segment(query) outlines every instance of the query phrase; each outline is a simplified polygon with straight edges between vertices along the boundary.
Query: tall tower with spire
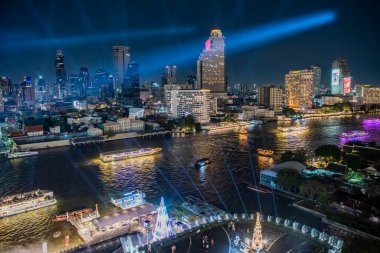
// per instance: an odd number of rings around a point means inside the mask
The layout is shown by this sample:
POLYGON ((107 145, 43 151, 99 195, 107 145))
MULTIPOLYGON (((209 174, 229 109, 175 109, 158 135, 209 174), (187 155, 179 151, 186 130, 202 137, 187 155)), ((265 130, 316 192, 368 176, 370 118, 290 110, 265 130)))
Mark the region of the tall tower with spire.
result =
POLYGON ((254 230, 251 242, 251 249, 255 252, 259 252, 264 246, 262 236, 262 229, 260 221, 260 213, 257 212, 256 215, 256 219, 255 223, 254 230))
POLYGON ((222 34, 221 30, 217 29, 213 29, 210 34, 210 38, 206 40, 204 49, 200 55, 197 64, 197 89, 209 89, 213 93, 224 93, 227 91, 227 87, 225 69, 225 45, 224 40, 225 38, 222 34))
POLYGON ((170 236, 174 234, 172 226, 170 221, 169 218, 167 210, 163 197, 161 199, 160 205, 157 211, 157 217, 156 224, 153 235, 153 241, 161 240, 162 239, 170 236))

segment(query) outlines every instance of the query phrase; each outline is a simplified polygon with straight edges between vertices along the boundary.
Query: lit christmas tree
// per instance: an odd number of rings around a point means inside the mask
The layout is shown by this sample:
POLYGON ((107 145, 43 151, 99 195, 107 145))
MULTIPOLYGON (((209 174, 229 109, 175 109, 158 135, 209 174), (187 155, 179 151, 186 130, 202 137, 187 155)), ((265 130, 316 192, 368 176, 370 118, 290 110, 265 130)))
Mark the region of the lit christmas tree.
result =
POLYGON ((164 201, 163 196, 161 199, 160 205, 157 211, 157 218, 153 236, 153 241, 161 240, 161 239, 174 235, 173 229, 170 221, 164 201))
POLYGON ((262 250, 264 246, 262 236, 262 228, 260 222, 260 213, 257 212, 256 215, 256 221, 255 223, 253 236, 251 242, 251 249, 255 252, 260 252, 261 248, 262 250))

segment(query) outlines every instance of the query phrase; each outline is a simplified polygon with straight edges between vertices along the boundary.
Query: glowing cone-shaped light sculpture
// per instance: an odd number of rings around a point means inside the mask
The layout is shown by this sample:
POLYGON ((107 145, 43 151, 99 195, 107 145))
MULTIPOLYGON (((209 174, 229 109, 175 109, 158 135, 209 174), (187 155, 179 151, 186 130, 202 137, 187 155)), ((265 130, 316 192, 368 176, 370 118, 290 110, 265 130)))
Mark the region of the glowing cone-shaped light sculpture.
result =
POLYGON ((167 211, 164 201, 163 196, 161 199, 160 205, 157 211, 157 216, 156 225, 154 229, 153 240, 154 241, 160 240, 164 238, 166 238, 174 234, 173 230, 167 211))
POLYGON ((254 230, 251 242, 251 246, 252 250, 256 251, 256 252, 261 250, 264 246, 262 236, 262 229, 260 221, 260 213, 257 212, 256 215, 256 219, 255 223, 254 230))

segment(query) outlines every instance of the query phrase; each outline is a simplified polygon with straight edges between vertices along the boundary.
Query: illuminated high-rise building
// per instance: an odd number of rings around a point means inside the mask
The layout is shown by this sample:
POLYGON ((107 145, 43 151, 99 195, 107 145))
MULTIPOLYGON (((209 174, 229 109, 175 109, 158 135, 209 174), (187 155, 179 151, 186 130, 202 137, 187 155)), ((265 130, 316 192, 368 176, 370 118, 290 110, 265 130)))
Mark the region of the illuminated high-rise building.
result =
POLYGON ((58 87, 58 98, 62 99, 67 96, 66 77, 66 73, 64 65, 64 55, 61 49, 57 49, 55 59, 56 78, 56 82, 58 87))
POLYGON ((210 119, 210 91, 205 89, 197 90, 181 90, 178 86, 173 88, 165 89, 165 100, 168 112, 168 116, 174 118, 178 118, 185 117, 191 114, 197 122, 204 123, 208 123, 210 119))
POLYGON ((87 90, 89 86, 90 88, 91 82, 88 67, 81 67, 79 71, 78 81, 79 95, 81 97, 86 97, 87 95, 87 90))
POLYGON ((32 81, 31 77, 27 76, 28 77, 24 77, 24 80, 21 85, 20 92, 20 96, 21 102, 29 107, 33 106, 35 102, 35 89, 33 88, 32 81))
POLYGON ((275 111, 275 113, 278 113, 282 111, 283 103, 283 90, 280 86, 270 85, 261 85, 258 90, 258 103, 267 107, 275 111))
POLYGON ((339 59, 334 60, 332 65, 331 86, 331 94, 340 94, 349 93, 344 91, 351 89, 347 87, 347 83, 351 84, 350 74, 347 62, 347 60, 343 58, 339 58, 339 59), (344 90, 344 83, 346 83, 346 87, 344 90))
POLYGON ((286 100, 287 106, 296 110, 310 109, 312 106, 312 102, 314 86, 314 79, 315 71, 307 69, 305 70, 301 70, 291 71, 285 75, 285 90, 286 100))
POLYGON ((320 66, 316 65, 312 65, 311 68, 313 70, 314 74, 314 82, 313 87, 314 85, 314 91, 313 95, 315 95, 319 94, 322 89, 321 84, 321 70, 320 66))
POLYGON ((174 65, 170 65, 166 66, 166 72, 167 80, 167 84, 175 84, 177 83, 176 78, 176 66, 174 65))
POLYGON ((128 105, 136 107, 140 107, 141 105, 140 92, 139 71, 139 64, 133 61, 128 64, 128 67, 125 79, 122 85, 122 96, 124 100, 124 102, 128 105))
POLYGON ((98 69, 95 74, 94 77, 94 86, 99 92, 99 98, 103 101, 108 100, 106 99, 111 99, 114 97, 113 82, 113 75, 111 74, 106 73, 106 71, 102 69, 98 69))
POLYGON ((197 89, 207 89, 211 91, 211 93, 225 93, 227 90, 225 70, 225 47, 224 38, 222 34, 221 30, 217 29, 212 30, 209 38, 205 43, 205 47, 199 57, 197 64, 197 89))
POLYGON ((46 82, 44 78, 40 75, 39 77, 35 79, 35 93, 36 99, 43 99, 46 95, 46 82))
POLYGON ((121 85, 124 81, 128 69, 128 65, 130 62, 130 48, 126 46, 113 46, 113 56, 114 74, 115 88, 118 94, 119 93, 121 92, 121 85))

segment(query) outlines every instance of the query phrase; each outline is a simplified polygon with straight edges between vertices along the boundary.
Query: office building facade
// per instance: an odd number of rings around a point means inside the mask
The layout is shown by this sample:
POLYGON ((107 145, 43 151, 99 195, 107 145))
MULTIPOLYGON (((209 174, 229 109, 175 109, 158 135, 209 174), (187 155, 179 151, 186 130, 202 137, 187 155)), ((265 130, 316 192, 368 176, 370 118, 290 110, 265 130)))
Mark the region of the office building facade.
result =
POLYGON ((312 108, 313 100, 312 101, 313 96, 314 86, 314 71, 307 69, 305 70, 301 70, 291 71, 285 75, 285 87, 286 105, 289 107, 299 111, 304 109, 308 109, 312 108))
POLYGON ((347 85, 351 85, 351 79, 349 70, 347 62, 347 60, 343 58, 339 58, 339 59, 334 60, 332 65, 331 82, 331 94, 341 94, 350 93, 346 91, 349 89, 347 85), (343 87, 345 83, 346 87, 343 87))
POLYGON ((165 91, 165 96, 167 109, 169 117, 176 118, 185 117, 189 115, 193 116, 197 122, 204 123, 208 123, 210 119, 210 90, 200 89, 202 90, 186 90, 174 89, 170 89, 165 91))
POLYGON ((197 85, 196 85, 198 89, 208 89, 211 93, 215 94, 220 93, 226 93, 227 89, 226 75, 225 70, 225 47, 224 38, 220 29, 215 29, 211 31, 210 38, 206 41, 204 50, 201 53, 197 62, 197 85))

